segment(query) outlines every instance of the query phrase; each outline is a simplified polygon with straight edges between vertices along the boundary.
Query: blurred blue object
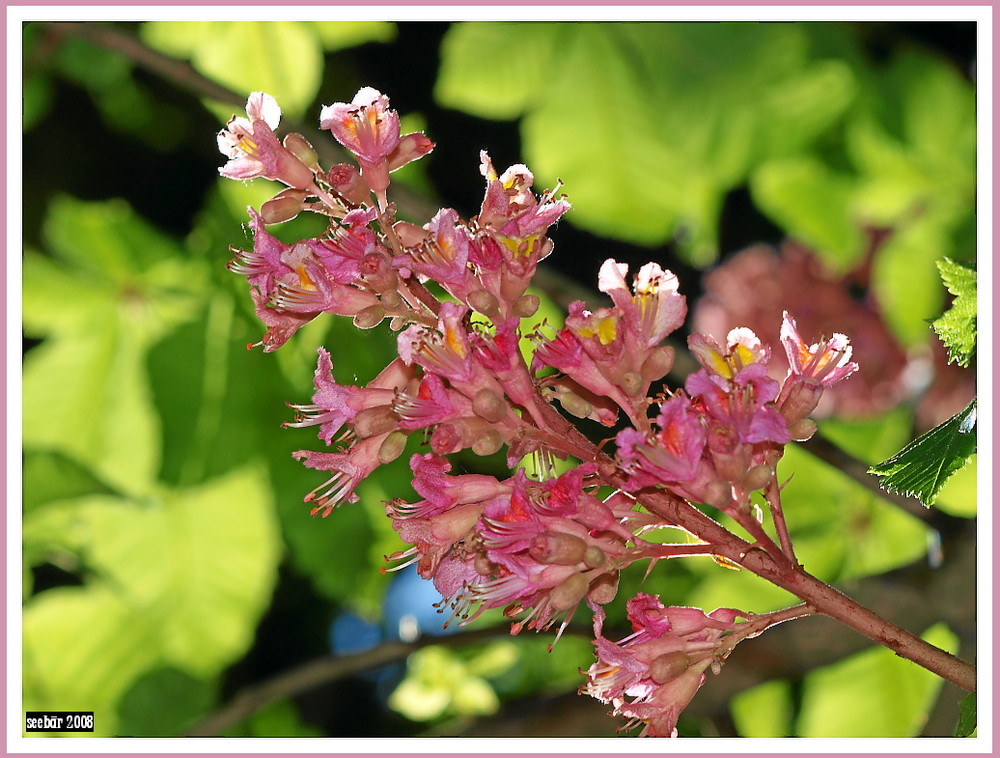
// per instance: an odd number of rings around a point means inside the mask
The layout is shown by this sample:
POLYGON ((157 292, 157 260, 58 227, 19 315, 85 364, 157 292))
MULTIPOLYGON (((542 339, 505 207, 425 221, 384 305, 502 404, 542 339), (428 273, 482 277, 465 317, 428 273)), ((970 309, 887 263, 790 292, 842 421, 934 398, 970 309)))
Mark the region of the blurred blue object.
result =
POLYGON ((422 635, 444 635, 456 631, 458 625, 454 622, 446 629, 443 624, 451 617, 449 612, 439 612, 435 605, 441 603, 442 597, 431 581, 420 577, 413 565, 398 573, 388 588, 383 605, 383 614, 385 630, 387 638, 410 642, 422 635))

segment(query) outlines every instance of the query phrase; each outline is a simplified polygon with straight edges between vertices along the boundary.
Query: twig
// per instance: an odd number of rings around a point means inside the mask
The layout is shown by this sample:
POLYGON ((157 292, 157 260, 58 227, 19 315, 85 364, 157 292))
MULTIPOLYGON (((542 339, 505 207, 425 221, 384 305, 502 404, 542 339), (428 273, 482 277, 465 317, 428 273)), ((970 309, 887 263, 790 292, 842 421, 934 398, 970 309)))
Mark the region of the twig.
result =
MULTIPOLYGON (((340 656, 322 656, 239 691, 231 700, 188 731, 187 736, 216 736, 273 702, 298 695, 338 679, 403 660, 412 653, 430 645, 463 645, 509 634, 508 627, 468 630, 440 636, 426 635, 411 643, 392 641, 356 654, 340 656)), ((564 633, 575 633, 577 629, 570 627, 564 633)), ((590 628, 578 632, 590 635, 590 628)))

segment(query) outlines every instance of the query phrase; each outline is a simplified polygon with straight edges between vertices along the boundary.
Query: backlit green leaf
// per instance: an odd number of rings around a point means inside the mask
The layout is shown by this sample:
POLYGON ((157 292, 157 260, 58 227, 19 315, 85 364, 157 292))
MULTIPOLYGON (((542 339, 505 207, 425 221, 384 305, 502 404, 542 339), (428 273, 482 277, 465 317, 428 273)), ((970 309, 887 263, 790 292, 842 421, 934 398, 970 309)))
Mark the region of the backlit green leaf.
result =
POLYGON ((489 118, 507 119, 521 116, 525 160, 546 187, 561 179, 574 208, 568 220, 594 232, 652 246, 676 238, 691 259, 703 265, 715 258, 719 216, 725 194, 745 180, 751 170, 770 158, 785 156, 810 144, 841 116, 854 94, 851 70, 839 61, 809 61, 804 30, 792 25, 651 23, 647 24, 465 24, 451 28, 443 44, 442 76, 435 94, 441 103, 489 118), (485 69, 479 64, 483 57, 503 62, 485 69))
MULTIPOLYGON (((910 661, 895 655, 890 649, 877 647, 850 657, 841 662, 812 673, 805 680, 801 708, 796 727, 797 737, 912 737, 920 734, 926 714, 943 682, 940 677, 910 661)), ((945 625, 935 625, 922 636, 927 642, 953 653, 958 647, 958 639, 945 625)))
POLYGON ((938 268, 947 289, 955 297, 948 311, 933 322, 932 326, 949 351, 949 363, 955 362, 962 366, 968 366, 976 351, 977 327, 977 303, 976 299, 977 283, 976 269, 946 258, 937 262, 938 268))
POLYGON ((284 112, 300 117, 313 102, 318 92, 323 66, 321 41, 318 29, 309 22, 295 21, 236 21, 182 22, 158 21, 144 24, 140 31, 148 44, 165 53, 187 57, 198 72, 239 93, 262 91, 275 97, 284 112))

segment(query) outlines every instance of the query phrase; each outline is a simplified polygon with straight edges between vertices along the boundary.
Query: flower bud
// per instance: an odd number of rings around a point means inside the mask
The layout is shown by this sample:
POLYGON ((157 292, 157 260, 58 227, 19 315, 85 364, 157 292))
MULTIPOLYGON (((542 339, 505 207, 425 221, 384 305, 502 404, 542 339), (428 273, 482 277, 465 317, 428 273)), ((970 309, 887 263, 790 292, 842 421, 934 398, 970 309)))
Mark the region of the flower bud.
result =
POLYGON ((583 559, 585 565, 589 568, 598 568, 604 565, 607 560, 606 554, 597 545, 589 545, 583 559))
POLYGON ((532 294, 526 294, 519 298, 515 301, 512 310, 515 317, 522 318, 529 318, 537 313, 540 303, 539 296, 532 294))
POLYGON ((262 204, 260 212, 261 217, 265 224, 275 224, 290 220, 298 215, 303 210, 305 198, 309 195, 305 190, 290 188, 279 193, 273 198, 262 204))
POLYGON ((555 531, 546 531, 531 537, 528 553, 537 561, 545 564, 574 565, 583 561, 588 547, 586 542, 581 538, 571 534, 555 531))
POLYGON ((643 376, 635 372, 626 372, 619 383, 619 385, 626 394, 632 396, 640 394, 644 386, 643 376))
POLYGON ((440 455, 446 455, 457 451, 463 447, 461 437, 458 430, 454 424, 440 424, 432 433, 430 442, 431 448, 434 452, 440 455))
POLYGON ((431 233, 421 227, 409 222, 400 221, 393 224, 393 229, 403 247, 407 248, 416 247, 432 238, 431 233))
POLYGON ((664 684, 673 680, 685 672, 690 665, 691 661, 690 657, 682 651, 673 651, 661 655, 652 661, 649 669, 651 678, 658 684, 664 684))
POLYGON ((566 391, 559 395, 560 403, 565 410, 572 415, 578 418, 588 418, 593 411, 592 404, 575 393, 566 391))
POLYGON ((487 316, 493 316, 498 312, 499 306, 499 301, 493 294, 485 290, 475 290, 468 294, 468 303, 474 310, 487 316))
POLYGON ((380 301, 383 307, 389 311, 395 311, 404 305, 403 299, 397 290, 388 290, 380 293, 380 301))
POLYGON ((386 316, 385 309, 379 304, 374 304, 363 309, 356 314, 353 319, 354 325, 360 329, 368 329, 373 328, 379 324, 386 316))
POLYGON ((383 464, 387 464, 398 458, 402 453, 405 448, 407 440, 407 434, 401 430, 397 429, 389 434, 380 446, 378 455, 379 461, 383 464))
POLYGON ((356 434, 363 438, 385 433, 395 428, 399 423, 399 419, 388 404, 365 409, 358 412, 351 423, 356 434))
POLYGON ((768 486, 774 478, 774 469, 770 466, 762 464, 750 469, 744 478, 742 483, 744 488, 749 491, 760 490, 768 486))
POLYGON ((386 256, 376 252, 369 252, 364 255, 359 266, 362 275, 367 283, 377 292, 395 291, 398 283, 398 276, 386 256))
POLYGON ((662 378, 670 371, 674 364, 675 356, 675 351, 673 347, 665 345, 653 348, 643 363, 641 369, 642 376, 646 381, 651 382, 662 378))
POLYGON ((327 180, 331 187, 343 197, 352 204, 359 205, 369 201, 369 189, 357 169, 348 164, 337 164, 330 169, 327 175, 327 180))
POLYGON ((609 572, 599 575, 591 584, 587 596, 590 601, 598 605, 604 605, 611 602, 616 597, 619 583, 619 576, 617 572, 609 572))
POLYGON ((808 418, 803 418, 789 425, 789 430, 792 440, 800 442, 806 441, 812 437, 817 430, 817 426, 816 422, 808 418))
POLYGON ((491 423, 496 423, 505 417, 508 409, 507 404, 502 397, 495 392, 487 388, 483 388, 477 392, 472 402, 473 411, 480 417, 491 423))
POLYGON ((589 581, 581 574, 575 573, 568 577, 550 591, 549 596, 553 608, 558 611, 567 611, 575 607, 583 598, 589 589, 589 581))
POLYGON ((484 552, 476 552, 473 562, 473 566, 478 573, 483 576, 491 576, 497 573, 497 566, 488 557, 484 552))
POLYGON ((490 429, 472 444, 472 449, 475 454, 482 456, 486 456, 491 455, 499 450, 503 445, 503 437, 496 429, 490 429))
POLYGON ((317 153, 313 147, 304 136, 298 133, 289 133, 284 139, 283 143, 285 148, 298 158, 301 162, 310 168, 320 170, 317 153))
POLYGON ((705 503, 721 509, 731 506, 733 503, 733 495, 731 483, 720 480, 714 480, 705 489, 704 499, 705 503))
POLYGON ((782 403, 779 410, 782 415, 789 423, 793 423, 808 416, 817 406, 822 396, 824 389, 819 381, 808 379, 796 381, 791 376, 788 381, 794 381, 787 396, 782 403))

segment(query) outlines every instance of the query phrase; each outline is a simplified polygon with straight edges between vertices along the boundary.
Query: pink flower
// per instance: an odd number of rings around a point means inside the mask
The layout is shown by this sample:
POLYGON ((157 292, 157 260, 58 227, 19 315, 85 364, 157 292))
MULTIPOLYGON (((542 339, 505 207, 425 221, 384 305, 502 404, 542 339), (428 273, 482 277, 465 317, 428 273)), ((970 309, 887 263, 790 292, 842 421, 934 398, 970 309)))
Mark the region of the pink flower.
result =
POLYGON ((651 262, 644 265, 635 276, 633 284, 633 293, 629 292, 624 278, 629 266, 607 259, 599 271, 599 289, 609 295, 623 316, 626 324, 638 334, 644 347, 651 347, 659 344, 666 335, 674 331, 683 323, 687 310, 686 299, 678 293, 678 279, 672 272, 663 270, 658 264, 651 262))
POLYGON ((807 346, 798 333, 795 320, 789 313, 783 311, 783 320, 781 330, 781 340, 788 358, 791 376, 798 380, 815 380, 827 388, 858 371, 858 364, 850 361, 852 350, 847 337, 837 332, 829 339, 807 346))
MULTIPOLYGON (((392 404, 397 393, 411 381, 414 371, 404 366, 398 358, 394 361, 371 383, 366 387, 340 385, 332 377, 333 364, 330 355, 324 348, 318 348, 319 356, 314 378, 315 390, 311 404, 292 406, 297 416, 296 422, 288 422, 283 426, 301 428, 316 425, 320 426, 319 438, 332 445, 333 438, 345 423, 352 424, 360 412, 367 411, 370 418, 376 409, 382 409, 383 423, 403 426, 392 412, 392 404)), ((358 436, 371 436, 363 433, 358 436)))
POLYGON ((656 420, 659 430, 647 435, 631 428, 624 429, 616 435, 618 454, 626 469, 640 487, 664 482, 689 483, 699 479, 706 440, 705 429, 690 399, 679 393, 660 405, 660 413, 656 420))
POLYGON ((350 104, 336 103, 322 108, 320 118, 321 127, 330 130, 334 137, 357 157, 363 178, 371 190, 384 201, 390 172, 430 152, 435 145, 423 135, 415 133, 401 137, 398 113, 389 108, 389 99, 373 88, 365 87, 359 90, 350 104))
POLYGON ((422 244, 409 250, 408 258, 396 262, 396 266, 406 266, 421 275, 443 285, 456 297, 464 296, 465 288, 460 285, 470 283, 471 275, 468 265, 471 242, 468 230, 460 224, 457 212, 451 209, 441 209, 424 228, 432 233, 430 238, 422 244), (459 285, 456 292, 450 285, 459 285))
POLYGON ((254 92, 249 96, 246 107, 247 118, 233 116, 226 128, 217 134, 218 149, 231 160, 219 169, 220 175, 234 179, 250 179, 260 177, 280 181, 292 187, 303 189, 311 187, 314 181, 314 172, 294 154, 279 142, 273 131, 279 123, 281 111, 273 97, 261 92, 254 92))
POLYGON ((293 457, 303 462, 308 467, 319 470, 333 472, 333 476, 306 496, 304 502, 315 504, 311 512, 314 516, 321 511, 323 517, 329 516, 332 510, 344 502, 356 502, 358 498, 355 492, 356 487, 376 469, 385 462, 382 455, 382 446, 391 433, 385 433, 360 440, 345 452, 331 453, 302 450, 293 453, 293 457))
POLYGON ((764 345, 754 332, 744 327, 740 327, 730 331, 727 337, 727 344, 725 349, 710 335, 694 334, 688 340, 689 348, 696 358, 709 373, 727 380, 732 379, 736 373, 745 367, 754 364, 766 364, 770 357, 770 349, 764 345))
POLYGON ((594 617, 596 660, 587 673, 587 681, 581 690, 603 702, 614 704, 614 712, 631 718, 626 728, 636 723, 646 724, 640 736, 677 736, 676 720, 704 682, 706 669, 721 663, 727 653, 723 649, 725 634, 736 630, 735 619, 746 614, 733 609, 718 609, 707 615, 699 609, 683 607, 664 607, 658 598, 641 593, 627 603, 627 612, 634 633, 616 643, 603 637, 604 610, 598 607, 594 617))
POLYGON ((386 160, 400 143, 399 116, 394 110, 389 109, 389 98, 369 86, 358 91, 351 103, 336 103, 322 108, 320 118, 321 128, 329 129, 338 142, 367 164, 377 164, 386 160))

